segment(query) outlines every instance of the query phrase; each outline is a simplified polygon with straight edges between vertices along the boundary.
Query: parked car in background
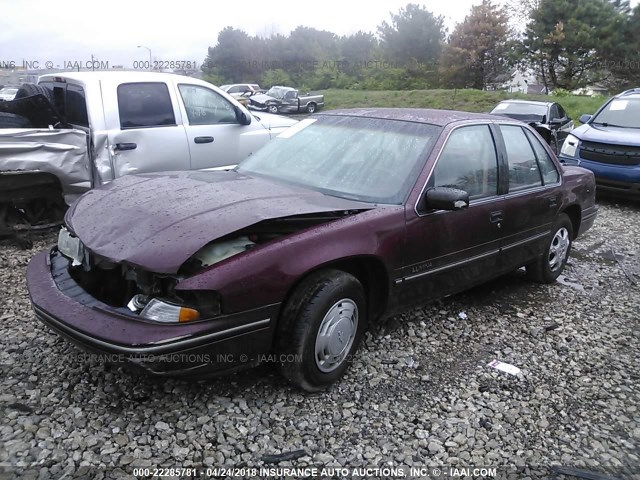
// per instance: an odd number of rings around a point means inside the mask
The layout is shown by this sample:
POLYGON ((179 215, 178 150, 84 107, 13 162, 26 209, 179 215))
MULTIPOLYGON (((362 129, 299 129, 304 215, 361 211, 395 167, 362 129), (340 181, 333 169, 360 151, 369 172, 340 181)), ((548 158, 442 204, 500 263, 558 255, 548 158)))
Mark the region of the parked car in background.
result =
POLYGON ((574 124, 571 118, 567 115, 562 106, 555 102, 532 101, 526 100, 514 100, 503 100, 495 106, 491 113, 505 116, 519 120, 528 123, 536 129, 552 148, 557 155, 562 145, 567 136, 574 128, 574 124))
POLYGON ((189 77, 163 73, 141 72, 82 72, 41 75, 38 85, 26 84, 19 89, 17 100, 0 104, 0 160, 0 231, 18 225, 50 224, 54 220, 60 221, 64 206, 88 190, 128 174, 161 171, 231 168, 296 121, 283 117, 266 114, 254 115, 227 94, 209 83, 189 77), (56 212, 53 219, 42 211, 56 212))
POLYGON ((553 153, 528 125, 492 115, 436 110, 370 108, 329 112, 300 121, 230 171, 129 175, 84 195, 71 207, 56 248, 38 253, 28 265, 27 282, 36 316, 55 331, 86 348, 112 354, 158 375, 200 376, 246 368, 274 355, 285 378, 308 392, 325 388, 340 378, 351 361, 369 322, 462 290, 523 266, 534 281, 553 283, 566 265, 573 239, 591 227, 596 216, 594 174, 579 167, 561 166, 553 153))
POLYGON ((297 113, 302 112, 313 113, 318 109, 324 106, 324 95, 299 94, 298 90, 288 87, 274 86, 265 93, 253 95, 249 99, 249 107, 256 110, 267 111, 271 113, 297 113))
POLYGON ((579 165, 594 172, 599 191, 640 198, 640 88, 635 88, 621 93, 610 99, 593 115, 584 114, 579 118, 583 125, 573 130, 563 145, 560 155, 560 160, 567 164, 579 165))
POLYGON ((243 105, 246 106, 248 105, 248 97, 258 93, 262 92, 258 84, 232 84, 228 85, 223 85, 219 87, 219 88, 227 93, 243 105))
POLYGON ((19 87, 14 87, 6 86, 8 87, 1 88, 0 91, 0 101, 10 101, 14 99, 15 97, 19 87))

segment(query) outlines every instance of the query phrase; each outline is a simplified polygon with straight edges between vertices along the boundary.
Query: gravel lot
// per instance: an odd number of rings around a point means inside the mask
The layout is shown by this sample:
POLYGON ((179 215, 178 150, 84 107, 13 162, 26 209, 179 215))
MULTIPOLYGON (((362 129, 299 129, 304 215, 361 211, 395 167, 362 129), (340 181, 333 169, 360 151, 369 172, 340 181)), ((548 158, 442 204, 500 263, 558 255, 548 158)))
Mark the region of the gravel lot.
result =
POLYGON ((575 243, 564 281, 550 286, 528 283, 519 272, 468 292, 405 314, 373 327, 346 378, 327 393, 310 395, 292 389, 268 365, 249 372, 198 384, 148 378, 83 357, 81 352, 37 322, 30 310, 24 275, 31 254, 55 242, 54 232, 36 240, 34 251, 21 251, 6 240, 0 241, 0 409, 0 478, 13 478, 19 471, 28 478, 59 478, 65 475, 121 478, 135 466, 270 466, 268 455, 304 449, 301 458, 279 462, 277 466, 437 466, 512 466, 513 478, 550 478, 549 465, 564 465, 626 479, 640 475, 640 368, 638 315, 640 310, 640 204, 602 199, 600 215, 593 229, 575 243), (521 374, 511 375, 486 366, 494 358, 521 368, 521 374))

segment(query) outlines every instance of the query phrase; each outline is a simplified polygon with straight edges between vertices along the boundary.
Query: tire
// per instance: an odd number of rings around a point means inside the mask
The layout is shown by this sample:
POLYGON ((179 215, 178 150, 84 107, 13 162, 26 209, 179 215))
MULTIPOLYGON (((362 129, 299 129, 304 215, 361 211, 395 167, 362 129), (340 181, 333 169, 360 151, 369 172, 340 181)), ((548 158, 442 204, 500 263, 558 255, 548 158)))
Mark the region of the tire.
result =
POLYGON ((366 301, 363 287, 354 276, 339 270, 324 270, 311 275, 301 282, 287 303, 283 311, 278 328, 280 363, 280 372, 289 382, 309 393, 325 389, 342 377, 352 361, 353 354, 357 349, 366 326, 366 301))
POLYGON ((312 102, 307 105, 307 112, 311 114, 315 112, 317 107, 318 106, 314 103, 312 102))
POLYGON ((9 113, 0 112, 0 128, 31 128, 32 126, 31 122, 25 117, 20 115, 9 113))
POLYGON ((267 108, 268 112, 273 114, 277 114, 279 110, 278 109, 277 105, 269 105, 267 108))
POLYGON ((534 262, 526 266, 527 275, 534 281, 547 284, 555 282, 563 271, 570 253, 573 236, 573 225, 567 214, 561 213, 555 223, 552 232, 547 242, 543 255, 534 262))

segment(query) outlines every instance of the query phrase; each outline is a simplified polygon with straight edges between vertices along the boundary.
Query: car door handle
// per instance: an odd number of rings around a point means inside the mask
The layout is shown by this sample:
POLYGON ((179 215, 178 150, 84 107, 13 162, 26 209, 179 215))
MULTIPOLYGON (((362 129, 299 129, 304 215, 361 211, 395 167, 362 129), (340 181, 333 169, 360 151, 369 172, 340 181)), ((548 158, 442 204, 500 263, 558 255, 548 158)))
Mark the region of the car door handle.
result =
POLYGON ((126 150, 134 150, 138 147, 136 143, 117 143, 115 146, 115 150, 125 151, 126 150))
POLYGON ((215 139, 211 136, 200 136, 194 138, 194 142, 197 144, 212 143, 214 140, 215 139))
POLYGON ((550 208, 557 206, 557 197, 555 196, 551 197, 547 197, 548 203, 550 208))
POLYGON ((490 213, 490 219, 491 223, 498 223, 503 221, 503 212, 501 211, 495 211, 490 213))

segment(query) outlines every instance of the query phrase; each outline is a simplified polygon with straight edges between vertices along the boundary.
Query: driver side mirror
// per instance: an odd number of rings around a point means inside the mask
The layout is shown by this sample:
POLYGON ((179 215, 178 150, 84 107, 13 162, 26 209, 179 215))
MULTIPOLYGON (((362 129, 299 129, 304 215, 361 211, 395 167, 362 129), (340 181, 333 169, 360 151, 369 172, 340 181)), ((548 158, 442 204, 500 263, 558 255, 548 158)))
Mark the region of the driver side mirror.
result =
POLYGON ((235 108, 236 118, 239 123, 243 125, 247 125, 251 124, 251 116, 247 114, 244 110, 236 106, 235 108))
POLYGON ((465 208, 469 206, 469 194, 465 191, 453 188, 445 187, 435 187, 427 190, 424 195, 423 204, 426 209, 447 210, 451 211, 465 208))

